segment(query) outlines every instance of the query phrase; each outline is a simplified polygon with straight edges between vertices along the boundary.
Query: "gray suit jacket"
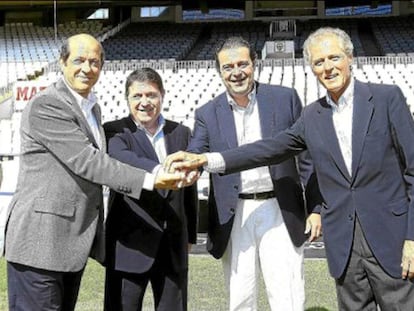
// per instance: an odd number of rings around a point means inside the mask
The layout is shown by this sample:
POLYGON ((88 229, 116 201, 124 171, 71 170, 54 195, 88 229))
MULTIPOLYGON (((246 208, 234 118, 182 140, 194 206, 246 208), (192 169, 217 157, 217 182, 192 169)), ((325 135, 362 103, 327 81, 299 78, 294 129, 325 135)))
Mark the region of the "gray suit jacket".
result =
POLYGON ((145 172, 112 159, 105 152, 106 146, 104 133, 100 123, 100 110, 97 104, 93 110, 98 121, 101 133, 103 150, 99 150, 86 120, 78 104, 63 81, 59 80, 35 97, 24 110, 21 123, 21 148, 20 167, 17 188, 8 210, 5 238, 5 254, 7 261, 53 271, 80 271, 84 266, 92 249, 93 256, 99 260, 103 258, 103 245, 101 240, 103 232, 103 206, 102 185, 106 185, 115 190, 135 198, 140 197, 145 172))

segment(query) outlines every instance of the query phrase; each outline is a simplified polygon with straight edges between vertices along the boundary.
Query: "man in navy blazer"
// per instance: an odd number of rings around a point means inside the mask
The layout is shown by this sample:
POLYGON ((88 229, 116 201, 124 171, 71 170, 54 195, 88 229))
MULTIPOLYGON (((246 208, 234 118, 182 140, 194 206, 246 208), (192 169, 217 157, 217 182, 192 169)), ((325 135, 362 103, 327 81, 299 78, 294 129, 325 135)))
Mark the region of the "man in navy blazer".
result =
MULTIPOLYGON (((146 286, 151 282, 156 310, 174 310, 181 311, 187 309, 187 283, 189 243, 196 244, 198 206, 197 189, 195 185, 175 191, 143 191, 139 199, 111 191, 108 208, 106 244, 107 248, 106 267, 105 310, 141 310, 146 286)), ((108 151, 110 156, 130 165, 152 172, 157 169, 166 155, 186 148, 191 135, 190 129, 175 122, 164 119, 161 114, 162 97, 165 93, 160 75, 151 68, 141 68, 131 73, 126 80, 126 96, 130 110, 130 117, 107 123, 103 126, 110 137, 108 151)))
MULTIPOLYGON (((343 30, 326 27, 318 30, 309 36, 304 45, 304 53, 320 83, 327 89, 327 95, 305 108, 301 116, 293 126, 275 137, 221 153, 225 168, 215 167, 220 171, 224 170, 226 174, 257 166, 278 163, 304 150, 308 150, 312 158, 321 193, 325 201, 321 209, 321 214, 327 258, 331 274, 335 278, 339 310, 377 310, 377 305, 383 310, 414 310, 414 284, 408 280, 414 278, 414 143, 414 123, 403 94, 397 86, 365 83, 353 79, 351 70, 353 45, 348 35, 343 30)), ((192 159, 191 165, 186 162, 173 165, 178 168, 214 163, 215 155, 196 155, 180 154, 175 156, 175 160, 192 159)), ((173 159, 169 159, 166 164, 168 166, 173 159)))
MULTIPOLYGON (((229 302, 230 310, 250 309, 255 311, 258 272, 262 271, 271 310, 304 310, 303 245, 307 237, 305 233, 305 218, 313 210, 305 210, 301 180, 306 182, 313 171, 308 159, 301 158, 301 177, 295 159, 291 158, 280 164, 225 176, 214 174, 210 175, 210 190, 208 200, 208 238, 207 249, 216 258, 222 258, 226 284, 229 290, 229 302)), ((265 137, 271 137, 292 125, 299 116, 302 108, 300 100, 295 90, 291 88, 254 83, 254 64, 256 57, 254 50, 247 41, 239 37, 229 37, 216 51, 216 65, 226 89, 226 91, 195 111, 194 133, 187 150, 195 153, 212 152, 220 152, 265 137)), ((318 227, 319 215, 314 215, 314 234, 318 227)))

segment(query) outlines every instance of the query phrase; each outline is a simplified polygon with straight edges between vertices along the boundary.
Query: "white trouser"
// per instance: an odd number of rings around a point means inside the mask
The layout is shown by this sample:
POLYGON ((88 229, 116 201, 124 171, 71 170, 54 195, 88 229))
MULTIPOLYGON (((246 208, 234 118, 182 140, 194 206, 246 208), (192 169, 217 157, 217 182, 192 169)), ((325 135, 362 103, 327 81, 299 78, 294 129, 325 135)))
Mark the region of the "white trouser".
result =
POLYGON ((222 260, 225 280, 229 295, 229 310, 245 310, 252 311, 257 310, 257 301, 259 266, 261 269, 271 310, 276 311, 303 311, 305 301, 303 263, 303 247, 295 247, 292 243, 285 225, 277 199, 273 198, 264 201, 248 200, 239 200, 229 243, 222 260))

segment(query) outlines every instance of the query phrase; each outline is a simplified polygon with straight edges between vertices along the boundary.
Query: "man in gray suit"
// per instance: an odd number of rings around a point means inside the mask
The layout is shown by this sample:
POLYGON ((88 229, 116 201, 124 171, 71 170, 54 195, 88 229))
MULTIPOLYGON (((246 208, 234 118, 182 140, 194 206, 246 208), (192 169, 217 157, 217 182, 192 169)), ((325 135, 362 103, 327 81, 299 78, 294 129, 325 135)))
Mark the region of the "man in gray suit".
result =
POLYGON ((155 175, 111 159, 106 153, 106 145, 104 133, 100 121, 100 109, 91 90, 99 77, 104 62, 104 52, 100 43, 90 35, 80 34, 69 38, 62 48, 59 60, 64 77, 37 95, 28 105, 23 112, 21 124, 21 148, 20 167, 17 188, 9 208, 5 237, 5 254, 7 262, 8 278, 9 310, 74 310, 82 274, 89 255, 99 260, 103 258, 103 208, 102 185, 106 185, 119 192, 138 199, 143 188, 149 190, 171 188, 175 190, 179 175, 160 173, 155 175))

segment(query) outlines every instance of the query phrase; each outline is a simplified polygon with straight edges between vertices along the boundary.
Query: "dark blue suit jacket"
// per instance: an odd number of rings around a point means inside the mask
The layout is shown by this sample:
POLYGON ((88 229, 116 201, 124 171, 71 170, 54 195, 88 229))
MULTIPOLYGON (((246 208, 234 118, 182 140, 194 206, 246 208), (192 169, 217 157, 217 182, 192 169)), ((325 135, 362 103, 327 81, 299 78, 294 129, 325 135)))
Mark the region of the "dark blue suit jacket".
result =
MULTIPOLYGON (((188 269, 187 248, 189 243, 196 243, 198 207, 197 189, 195 185, 176 191, 151 191, 143 190, 139 200, 112 191, 108 205, 107 232, 106 236, 107 256, 106 265, 117 270, 134 273, 142 273, 150 269, 155 260, 162 237, 167 238, 169 242, 169 250, 174 268, 178 271, 188 269)), ((112 137, 109 141, 108 151, 111 156, 123 162, 146 170, 150 172, 160 163, 154 149, 144 131, 139 129, 133 132, 128 128, 133 127, 129 117, 105 125, 105 129, 110 129, 114 132, 123 132, 112 137)), ((166 120, 164 132, 167 154, 186 149, 191 134, 190 129, 175 122, 166 120)))
POLYGON ((351 250, 356 214, 359 219, 366 238, 376 258, 385 271, 396 278, 401 277, 401 267, 402 247, 405 239, 414 240, 413 184, 414 180, 414 123, 402 92, 397 86, 362 83, 355 81, 352 141, 352 177, 347 171, 337 139, 332 119, 332 110, 324 97, 306 107, 298 121, 289 129, 272 139, 264 140, 223 153, 227 173, 265 164, 276 163, 307 149, 311 155, 319 183, 320 190, 326 202, 321 210, 322 222, 328 262, 331 274, 336 278, 341 276, 346 266, 351 250))
MULTIPOLYGON (((238 146, 236 130, 233 114, 225 93, 223 93, 205 105, 195 111, 195 125, 192 138, 188 150, 195 153, 212 152, 221 152, 238 146)), ((214 173, 210 177, 210 191, 208 201, 208 240, 207 249, 215 258, 220 258, 226 249, 230 234, 237 205, 240 183, 240 173, 223 176, 214 173)), ((297 246, 302 245, 306 238, 304 233, 306 212, 304 207, 303 190, 295 159, 291 158, 278 165, 273 165, 269 167, 275 193, 281 208, 282 214, 292 241, 297 246)), ((301 102, 295 90, 288 88, 257 83, 256 91, 262 134, 262 138, 271 138, 281 131, 291 126, 299 116, 302 108, 301 102)), ((303 180, 308 180, 312 168, 309 162, 303 161, 303 180)))

